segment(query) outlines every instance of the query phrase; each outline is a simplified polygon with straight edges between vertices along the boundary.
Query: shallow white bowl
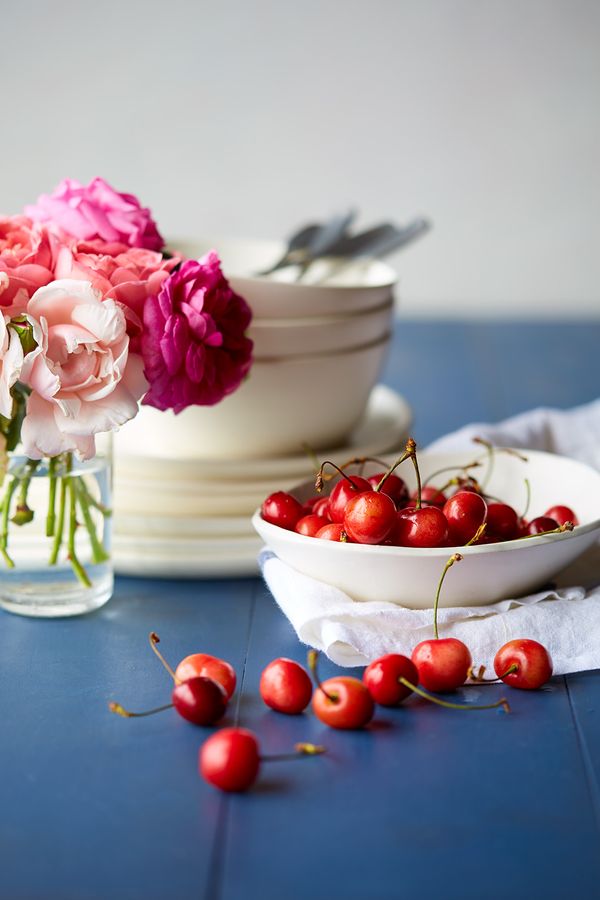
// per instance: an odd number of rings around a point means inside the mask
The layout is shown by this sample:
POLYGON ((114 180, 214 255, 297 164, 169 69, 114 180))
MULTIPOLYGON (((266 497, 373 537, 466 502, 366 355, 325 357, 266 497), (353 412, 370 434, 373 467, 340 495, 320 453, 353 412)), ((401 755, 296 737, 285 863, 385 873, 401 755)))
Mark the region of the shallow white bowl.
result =
POLYGON ((277 261, 283 252, 285 246, 281 242, 238 239, 216 239, 209 241, 200 238, 196 240, 174 239, 168 243, 170 248, 190 258, 197 258, 214 248, 221 258, 224 272, 235 290, 248 301, 256 317, 278 318, 327 315, 365 310, 379 306, 388 299, 397 280, 397 274, 391 267, 381 261, 364 258, 339 266, 336 260, 326 260, 315 263, 299 283, 295 281, 297 270, 292 267, 267 277, 255 275, 277 261))
POLYGON ((248 330, 248 337, 254 341, 254 357, 260 359, 294 355, 306 355, 339 351, 349 349, 382 339, 393 328, 394 302, 391 296, 383 305, 374 309, 356 313, 298 318, 279 318, 275 319, 255 318, 248 330))
POLYGON ((176 445, 182 447, 181 456, 190 455, 198 459, 214 458, 243 460, 286 453, 301 453, 305 444, 317 449, 343 443, 363 414, 371 391, 377 381, 389 343, 389 334, 382 339, 350 351, 258 361, 253 364, 249 377, 236 392, 214 407, 190 407, 178 415, 144 406, 128 428, 128 441, 137 440, 140 447, 152 446, 154 455, 169 455, 169 449, 176 445))
MULTIPOLYGON (((551 454, 525 450, 526 463, 513 456, 497 454, 488 492, 501 498, 519 510, 523 508, 525 495, 524 479, 529 478, 532 497, 528 518, 543 514, 551 505, 565 504, 573 508, 581 523, 573 532, 511 541, 495 544, 458 548, 465 558, 448 573, 439 603, 444 606, 478 606, 524 595, 540 587, 592 546, 600 536, 600 473, 579 462, 551 454)), ((268 546, 285 562, 299 571, 341 589, 357 601, 390 601, 410 608, 421 609, 432 607, 437 585, 445 562, 454 551, 449 548, 420 549, 335 543, 302 536, 264 522, 258 509, 253 516, 253 525, 268 546)), ((423 477, 444 466, 460 465, 470 461, 468 452, 457 454, 420 454, 419 459, 423 477)), ((308 480, 292 492, 303 501, 314 492, 314 483, 308 480)), ((415 484, 409 462, 399 472, 412 488, 415 484)))

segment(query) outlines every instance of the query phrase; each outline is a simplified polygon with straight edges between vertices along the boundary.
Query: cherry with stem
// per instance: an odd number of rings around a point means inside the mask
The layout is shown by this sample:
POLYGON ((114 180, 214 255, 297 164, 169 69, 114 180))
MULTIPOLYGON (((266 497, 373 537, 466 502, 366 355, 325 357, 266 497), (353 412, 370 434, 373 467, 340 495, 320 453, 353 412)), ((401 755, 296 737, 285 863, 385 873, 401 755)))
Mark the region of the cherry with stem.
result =
POLYGON ((322 683, 318 677, 317 668, 318 651, 312 650, 308 654, 308 665, 316 684, 317 688, 313 694, 312 703, 314 713, 321 721, 333 728, 340 729, 356 729, 363 728, 372 719, 374 712, 374 701, 366 685, 359 679, 349 676, 335 676, 322 683))
POLYGON ((411 658, 417 669, 420 683, 429 691, 442 692, 451 691, 463 684, 472 665, 471 655, 466 645, 461 641, 452 637, 440 639, 438 630, 437 617, 441 589, 447 573, 454 564, 463 559, 461 554, 455 553, 445 563, 437 588, 434 605, 434 639, 422 641, 414 648, 411 658))
POLYGON ((303 757, 320 755, 326 752, 326 747, 309 743, 296 743, 294 754, 279 754, 268 756, 261 755, 257 737, 252 731, 237 726, 220 730, 208 738, 200 748, 198 764, 201 776, 209 783, 225 792, 240 792, 246 790, 256 781, 262 762, 286 761, 303 757))

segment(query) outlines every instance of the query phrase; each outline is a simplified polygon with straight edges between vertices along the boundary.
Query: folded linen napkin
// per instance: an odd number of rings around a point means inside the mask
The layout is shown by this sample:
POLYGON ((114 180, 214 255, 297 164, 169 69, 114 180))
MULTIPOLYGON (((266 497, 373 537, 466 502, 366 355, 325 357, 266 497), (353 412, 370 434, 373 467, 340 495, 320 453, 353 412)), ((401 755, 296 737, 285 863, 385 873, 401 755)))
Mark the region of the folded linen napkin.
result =
MULTIPOLYGON (((526 636, 538 640, 548 647, 554 662, 555 675, 600 667, 600 552, 597 546, 558 579, 564 586, 516 599, 510 599, 485 607, 441 608, 438 615, 440 636, 456 636, 470 647, 475 665, 482 664, 491 669, 495 653, 502 644, 513 638, 526 636)), ((391 603, 355 602, 344 592, 294 570, 265 549, 259 557, 263 576, 276 601, 293 626, 301 641, 326 653, 331 660, 342 666, 364 665, 386 652, 408 653, 420 641, 433 635, 431 610, 411 610, 391 603)), ((435 442, 430 449, 442 452, 469 449, 473 435, 478 435, 498 445, 546 450, 572 456, 600 468, 600 400, 568 411, 538 409, 509 419, 497 425, 471 425, 435 442)))

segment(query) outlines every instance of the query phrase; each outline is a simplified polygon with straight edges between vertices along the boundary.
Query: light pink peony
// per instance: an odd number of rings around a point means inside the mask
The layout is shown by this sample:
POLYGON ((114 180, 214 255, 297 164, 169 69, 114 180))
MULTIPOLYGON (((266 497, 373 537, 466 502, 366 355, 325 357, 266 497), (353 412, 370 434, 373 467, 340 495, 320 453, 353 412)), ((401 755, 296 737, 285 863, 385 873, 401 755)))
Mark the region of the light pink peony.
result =
POLYGON ((11 313, 16 314, 24 309, 29 298, 37 289, 53 279, 53 258, 52 239, 46 229, 36 225, 26 216, 0 218, 0 307, 10 307, 11 313))
POLYGON ((78 240, 92 240, 98 238, 105 242, 118 242, 129 246, 158 251, 164 246, 164 241, 157 228, 149 209, 141 207, 139 200, 133 195, 117 192, 102 178, 96 177, 86 187, 74 179, 64 179, 51 195, 40 195, 36 204, 26 207, 26 214, 36 221, 48 223, 78 240))
POLYGON ((75 450, 86 460, 95 454, 94 434, 115 429, 136 415, 138 401, 147 387, 139 357, 130 353, 124 312, 113 299, 106 300, 86 281, 64 279, 55 281, 39 289, 27 304, 27 314, 33 325, 37 348, 25 356, 20 379, 32 389, 21 434, 24 451, 30 458, 35 459, 75 450))
POLYGON ((144 329, 142 337, 142 350, 145 374, 151 386, 143 402, 162 410, 172 409, 177 413, 191 405, 212 405, 237 389, 249 371, 252 361, 252 341, 244 335, 251 320, 251 311, 245 300, 233 291, 222 273, 218 256, 212 251, 199 261, 188 260, 164 282, 157 297, 149 297, 144 307, 144 329))
POLYGON ((23 363, 23 349, 18 334, 12 329, 7 327, 11 317, 0 314, 0 415, 10 418, 12 414, 13 400, 10 392, 12 387, 20 377, 23 363))

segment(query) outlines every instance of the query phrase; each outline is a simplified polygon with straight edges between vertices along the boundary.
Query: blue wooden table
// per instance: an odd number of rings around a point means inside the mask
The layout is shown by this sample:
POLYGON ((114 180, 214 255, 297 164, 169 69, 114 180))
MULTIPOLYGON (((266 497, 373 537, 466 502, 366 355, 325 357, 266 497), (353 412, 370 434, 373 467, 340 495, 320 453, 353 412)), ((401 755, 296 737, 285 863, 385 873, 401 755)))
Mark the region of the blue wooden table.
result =
MULTIPOLYGON (((305 651, 259 579, 182 582, 119 579, 114 600, 98 614, 74 620, 35 621, 0 613, 0 897, 4 900, 193 900, 318 900, 325 897, 358 900, 409 897, 478 900, 600 898, 600 673, 555 678, 545 692, 512 694, 514 714, 457 714, 411 699, 401 709, 380 711, 372 728, 355 734, 328 730, 309 714, 290 718, 266 710, 257 693, 263 665, 280 654, 304 661, 305 651), (170 711, 151 718, 127 721, 108 714, 106 700, 113 697, 137 709, 164 703, 169 681, 148 648, 147 635, 152 628, 160 634, 164 651, 172 661, 200 649, 228 658, 239 674, 239 687, 225 721, 256 729, 266 753, 286 752, 298 739, 326 743, 328 756, 272 765, 250 793, 236 796, 219 794, 197 776, 197 750, 209 730, 193 728, 170 711)), ((383 380, 403 392, 416 409, 415 437, 423 443, 471 420, 496 420, 539 404, 567 407, 600 395, 600 324, 401 323, 383 380)), ((499 696, 506 688, 489 687, 485 696, 499 696)), ((325 661, 323 675, 334 671, 325 661)))

